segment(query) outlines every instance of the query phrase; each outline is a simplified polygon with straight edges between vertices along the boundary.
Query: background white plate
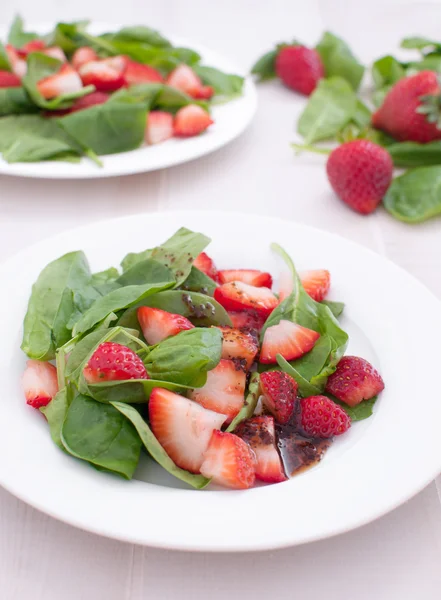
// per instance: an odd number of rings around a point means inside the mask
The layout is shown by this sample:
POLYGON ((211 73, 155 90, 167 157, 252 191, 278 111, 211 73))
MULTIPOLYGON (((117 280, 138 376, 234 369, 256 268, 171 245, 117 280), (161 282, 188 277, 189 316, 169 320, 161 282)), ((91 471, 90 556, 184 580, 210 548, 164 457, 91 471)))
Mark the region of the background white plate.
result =
MULTIPOLYGON (((132 174, 157 170, 186 162, 203 156, 226 145, 240 135, 250 123, 256 111, 257 105, 257 96, 255 86, 250 78, 246 78, 242 96, 227 103, 213 106, 211 111, 214 123, 203 135, 182 139, 172 138, 163 143, 152 146, 144 146, 136 150, 100 157, 104 167, 99 167, 91 161, 83 158, 80 163, 72 163, 57 161, 44 161, 36 163, 17 163, 9 164, 0 157, 0 174, 14 175, 28 177, 58 179, 71 178, 99 178, 132 174)), ((244 75, 243 69, 231 63, 220 55, 195 42, 169 35, 167 31, 161 31, 163 35, 170 38, 173 44, 194 49, 201 55, 203 64, 215 67, 229 73, 244 75)), ((119 26, 95 22, 90 24, 89 31, 94 34, 116 30, 119 26)), ((51 24, 25 25, 28 30, 46 33, 55 25, 51 24)), ((8 28, 2 27, 0 31, 0 40, 5 40, 8 28)))
POLYGON ((2 434, 0 438, 0 483, 18 497, 53 516, 77 526, 110 537, 148 545, 179 549, 221 551, 258 550, 292 545, 330 536, 365 524, 404 502, 431 481, 441 471, 440 402, 436 383, 440 360, 438 341, 441 337, 441 304, 432 294, 404 271, 374 253, 337 236, 287 221, 230 213, 179 212, 133 216, 76 229, 30 247, 0 266, 3 293, 0 298, 0 313, 3 317, 0 359, 2 434), (20 375, 26 360, 20 350, 21 326, 31 285, 44 265, 64 252, 84 248, 95 271, 119 262, 125 253, 160 243, 182 225, 207 233, 213 240, 209 250, 219 267, 257 267, 277 273, 279 266, 269 249, 270 242, 277 241, 292 255, 299 269, 328 267, 332 274, 332 298, 347 302, 343 323, 351 338, 348 352, 362 354, 379 368, 386 383, 372 418, 354 425, 348 434, 337 440, 318 466, 284 483, 243 491, 199 491, 169 487, 171 480, 160 482, 146 458, 133 481, 128 482, 100 472, 62 453, 52 444, 46 424, 40 414, 25 404, 20 387, 20 375))

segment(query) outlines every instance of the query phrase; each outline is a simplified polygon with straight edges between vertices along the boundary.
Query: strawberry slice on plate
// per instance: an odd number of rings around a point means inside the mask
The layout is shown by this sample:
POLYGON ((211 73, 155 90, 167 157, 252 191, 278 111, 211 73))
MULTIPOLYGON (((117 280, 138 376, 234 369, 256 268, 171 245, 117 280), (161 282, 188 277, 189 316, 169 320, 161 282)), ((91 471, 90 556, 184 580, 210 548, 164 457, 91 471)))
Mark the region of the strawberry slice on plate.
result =
POLYGON ((46 99, 51 99, 63 94, 74 93, 82 89, 83 85, 81 79, 76 71, 70 65, 66 63, 60 69, 57 73, 41 80, 37 84, 37 88, 41 95, 46 99))
POLYGON ((198 255, 194 261, 193 265, 201 271, 206 275, 211 278, 215 281, 217 281, 217 269, 212 258, 208 256, 204 251, 198 255))
POLYGON ((205 408, 227 416, 226 423, 231 422, 241 409, 244 403, 244 396, 246 380, 246 373, 231 360, 221 359, 217 366, 207 373, 207 381, 203 387, 192 390, 189 394, 190 398, 205 408))
POLYGON ((229 311, 228 313, 232 323, 234 327, 241 330, 255 332, 260 333, 265 321, 265 316, 255 311, 251 310, 245 311, 229 311))
POLYGON ((267 317, 278 304, 277 298, 270 289, 263 287, 255 287, 239 281, 227 283, 220 286, 215 290, 214 295, 215 299, 225 308, 232 311, 249 310, 253 310, 267 317))
POLYGON ((134 351, 123 345, 113 342, 105 342, 99 345, 89 360, 83 371, 84 376, 87 382, 92 384, 109 381, 114 381, 134 379, 148 379, 149 377, 142 361, 134 351))
POLYGON ((21 48, 16 50, 18 55, 23 58, 26 58, 28 54, 35 52, 39 52, 43 51, 46 47, 46 43, 42 40, 36 39, 37 40, 32 40, 23 45, 21 48))
POLYGON ((320 395, 305 398, 300 401, 301 411, 301 424, 304 431, 311 436, 325 439, 345 433, 351 427, 351 419, 347 413, 338 405, 326 396, 320 395))
POLYGON ((34 360, 28 360, 27 365, 22 377, 22 384, 27 404, 37 409, 48 404, 58 392, 57 371, 55 367, 51 363, 34 360))
POLYGON ((126 66, 124 76, 127 85, 129 86, 138 84, 155 82, 162 83, 163 79, 162 75, 157 70, 150 66, 142 64, 127 58, 126 66))
POLYGON ((213 433, 201 467, 201 473, 206 477, 211 478, 214 483, 227 487, 235 489, 246 489, 252 487, 255 481, 255 455, 247 444, 239 437, 231 433, 225 433, 215 430, 213 433))
POLYGON ((25 59, 20 57, 17 50, 10 44, 7 44, 5 47, 6 53, 13 72, 16 75, 21 79, 25 75, 27 71, 27 64, 25 59))
POLYGON ((192 329, 194 326, 188 319, 181 315, 167 312, 161 309, 146 306, 138 308, 137 315, 144 337, 149 345, 155 345, 169 337, 177 334, 182 331, 192 329))
POLYGON ((264 399, 264 403, 267 408, 272 414, 278 423, 283 424, 287 424, 291 418, 295 410, 297 403, 297 397, 298 383, 289 375, 280 371, 268 371, 261 374, 260 379, 261 388, 264 399))
POLYGON ((90 85, 94 85, 97 91, 103 91, 108 92, 115 91, 125 86, 124 72, 126 67, 126 59, 122 56, 116 56, 111 58, 88 62, 80 67, 78 71, 84 86, 90 85))
POLYGON ((198 105, 190 104, 178 110, 175 116, 174 125, 174 135, 178 137, 189 137, 198 135, 205 131, 214 121, 213 121, 208 113, 198 105))
POLYGON ((77 70, 84 65, 90 62, 95 62, 99 60, 99 58, 95 51, 90 47, 85 46, 77 49, 74 53, 71 60, 73 67, 77 70))
POLYGON ((21 87, 21 81, 19 77, 13 73, 8 71, 0 70, 0 88, 17 87, 21 87))
POLYGON ((263 287, 272 288, 272 278, 269 273, 251 269, 232 269, 230 270, 220 270, 218 275, 220 284, 238 281, 257 287, 263 287))
POLYGON ((251 366, 258 352, 259 347, 254 337, 249 332, 245 332, 235 328, 225 327, 218 327, 221 331, 223 336, 222 351, 222 358, 233 360, 238 367, 243 367, 243 369, 248 370, 251 366))
POLYGON ((148 144, 151 145, 157 144, 165 141, 173 137, 173 117, 170 113, 163 111, 150 111, 147 116, 147 122, 145 134, 145 139, 148 144))
POLYGON ((320 269, 322 270, 311 270, 300 273, 301 282, 305 290, 312 299, 318 302, 322 302, 326 296, 329 290, 331 282, 330 274, 328 270, 320 269))
POLYGON ((204 86, 201 80, 197 75, 192 68, 185 64, 181 64, 172 71, 168 76, 166 80, 167 85, 174 87, 196 99, 209 99, 214 95, 214 90, 209 86, 204 86))
POLYGON ((162 388, 154 388, 150 396, 149 405, 149 411, 150 423, 154 434, 164 449, 177 466, 194 473, 198 473, 204 460, 204 454, 207 449, 213 432, 221 427, 225 420, 225 416, 206 409, 189 399, 162 388))
POLYGON ((302 356, 311 350, 321 335, 316 332, 286 320, 281 320, 277 325, 269 327, 265 332, 260 355, 260 362, 264 364, 272 364, 277 362, 276 359, 277 354, 281 354, 287 361, 296 359, 302 356))
POLYGON ((326 386, 326 391, 347 404, 352 407, 357 405, 363 400, 371 399, 378 394, 384 389, 384 382, 381 376, 378 372, 369 362, 362 358, 353 356, 344 356, 339 362, 335 372, 328 378, 326 386))
POLYGON ((278 483, 287 480, 280 456, 277 449, 276 443, 274 417, 265 415, 253 417, 240 423, 235 430, 235 434, 245 441, 251 448, 255 454, 256 458, 255 473, 257 479, 269 483, 278 483))
POLYGON ((40 51, 44 54, 51 57, 61 61, 62 62, 67 62, 67 60, 66 56, 64 52, 61 47, 55 46, 51 46, 53 47, 46 48, 40 51))

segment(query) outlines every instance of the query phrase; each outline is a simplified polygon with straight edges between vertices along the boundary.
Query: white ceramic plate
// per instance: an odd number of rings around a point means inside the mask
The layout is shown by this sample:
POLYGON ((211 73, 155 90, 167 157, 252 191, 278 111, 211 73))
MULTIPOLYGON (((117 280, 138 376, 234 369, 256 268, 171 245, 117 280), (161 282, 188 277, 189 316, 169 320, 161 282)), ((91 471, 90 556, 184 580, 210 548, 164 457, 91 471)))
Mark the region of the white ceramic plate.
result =
POLYGON ((0 362, 2 432, 0 436, 0 484, 26 502, 52 516, 89 531, 127 541, 165 548, 212 551, 259 550, 293 545, 330 536, 360 526, 397 507, 428 484, 441 470, 441 439, 439 432, 441 405, 436 384, 440 358, 438 342, 441 337, 441 306, 438 300, 407 273, 371 251, 332 234, 287 221, 247 215, 209 212, 185 212, 130 216, 73 230, 30 247, 0 266, 2 331, 0 362), (67 251, 84 248, 95 271, 118 263, 125 253, 161 243, 181 225, 209 234, 214 240, 209 250, 219 267, 256 267, 277 273, 280 266, 268 247, 275 240, 289 251, 300 269, 326 267, 332 272, 332 298, 347 302, 343 324, 351 336, 348 352, 362 355, 379 367, 386 383, 371 419, 355 424, 347 434, 336 440, 319 465, 285 483, 243 491, 197 491, 180 486, 146 458, 131 483, 96 470, 66 455, 53 445, 43 416, 25 404, 20 386, 20 376, 26 359, 20 351, 21 325, 32 283, 47 263, 67 251))
MULTIPOLYGON (((44 161, 37 163, 19 163, 9 164, 0 157, 0 173, 25 177, 60 179, 69 178, 73 179, 96 178, 125 175, 151 171, 177 165, 203 156, 226 145, 241 134, 250 123, 255 113, 257 105, 257 96, 255 86, 250 78, 246 78, 242 96, 230 102, 212 107, 212 113, 215 123, 202 135, 184 139, 173 138, 155 146, 145 146, 133 151, 100 157, 103 163, 101 168, 88 159, 82 159, 80 163, 72 163, 57 161, 44 161)), ((245 75, 241 69, 218 54, 192 41, 170 36, 175 45, 192 48, 200 54, 204 64, 218 68, 226 72, 245 75)), ((118 29, 115 24, 92 23, 89 28, 90 32, 95 34, 118 29)), ((29 25, 29 30, 45 32, 49 31, 53 24, 41 24, 37 26, 29 25)), ((5 40, 7 30, 3 27, 0 31, 0 39, 5 40)))

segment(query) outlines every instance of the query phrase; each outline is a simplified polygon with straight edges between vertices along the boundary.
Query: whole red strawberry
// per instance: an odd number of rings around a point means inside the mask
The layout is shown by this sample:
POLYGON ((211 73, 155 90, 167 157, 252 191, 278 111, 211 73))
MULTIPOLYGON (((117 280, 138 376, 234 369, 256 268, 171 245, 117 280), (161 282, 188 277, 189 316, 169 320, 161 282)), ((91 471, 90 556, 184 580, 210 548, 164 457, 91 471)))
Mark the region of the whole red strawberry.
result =
POLYGON ((148 375, 144 365, 140 358, 134 351, 127 347, 117 343, 111 342, 105 342, 100 344, 89 360, 83 372, 85 378, 88 383, 98 383, 108 381, 136 379, 149 379, 148 375))
POLYGON ((362 214, 369 214, 373 212, 383 198, 392 180, 393 162, 388 152, 383 148, 369 140, 361 139, 344 143, 331 152, 327 162, 327 173, 328 179, 333 189, 340 199, 354 210, 362 214))
POLYGON ((441 129, 437 126, 440 115, 440 96, 441 90, 437 74, 432 71, 422 71, 414 75, 401 79, 389 91, 380 107, 374 114, 372 118, 372 123, 375 128, 383 130, 399 141, 412 141, 425 143, 441 138, 441 129))
POLYGON ((277 75, 287 87, 308 96, 313 92, 319 82, 325 75, 325 70, 320 55, 316 50, 300 45, 294 46, 287 46, 281 49, 277 56, 275 66, 277 75))
POLYGON ((302 427, 307 434, 314 437, 327 438, 345 433, 351 425, 351 419, 343 409, 326 396, 319 395, 301 399, 301 421, 302 427))
POLYGON ((375 396, 383 390, 385 386, 382 378, 375 368, 367 361, 363 358, 351 356, 344 356, 338 363, 336 371, 328 378, 325 390, 337 398, 352 407, 357 405, 363 400, 369 399, 375 396))

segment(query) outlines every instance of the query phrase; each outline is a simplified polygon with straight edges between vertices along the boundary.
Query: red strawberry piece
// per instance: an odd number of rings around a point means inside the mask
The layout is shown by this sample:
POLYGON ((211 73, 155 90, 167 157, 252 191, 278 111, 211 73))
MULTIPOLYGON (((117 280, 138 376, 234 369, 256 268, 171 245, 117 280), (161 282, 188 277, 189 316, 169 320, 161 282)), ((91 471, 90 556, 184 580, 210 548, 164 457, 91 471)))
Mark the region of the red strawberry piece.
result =
POLYGON ((163 142, 167 140, 173 136, 173 117, 170 113, 163 111, 150 111, 147 116, 147 124, 145 134, 145 139, 148 144, 151 145, 163 142))
POLYGON ((287 46, 281 49, 277 56, 275 65, 277 75, 287 87, 308 96, 314 91, 318 83, 325 75, 325 70, 320 55, 316 50, 304 46, 298 45, 296 46, 287 46))
POLYGON ((212 94, 212 88, 204 88, 200 79, 189 65, 181 64, 172 71, 168 76, 166 80, 166 84, 176 88, 190 96, 201 99, 206 98, 210 98, 212 94))
POLYGON ((13 73, 21 79, 25 75, 27 71, 27 65, 26 60, 20 57, 17 50, 11 45, 7 44, 5 47, 9 62, 11 66, 13 73))
POLYGON ((210 86, 202 86, 192 94, 195 99, 206 100, 207 100, 211 99, 214 94, 214 89, 210 86))
POLYGON ((332 151, 327 162, 327 176, 333 190, 341 200, 354 210, 362 214, 371 214, 382 200, 392 180, 393 164, 390 154, 382 147, 366 139, 361 139, 344 143, 332 151))
POLYGON ((69 108, 60 110, 52 111, 47 111, 42 115, 49 118, 52 117, 61 117, 71 113, 105 103, 109 99, 109 95, 103 92, 93 92, 85 96, 81 97, 74 101, 73 105, 69 108))
POLYGON ((201 473, 206 477, 211 478, 213 482, 219 485, 236 489, 246 489, 252 487, 255 481, 255 456, 249 446, 239 437, 231 433, 225 433, 215 430, 212 435, 208 448, 205 453, 204 460, 201 466, 201 473))
POLYGON ((382 378, 378 372, 369 362, 362 358, 351 356, 344 356, 339 362, 335 372, 328 378, 326 386, 326 391, 353 408, 362 401, 372 398, 381 392, 385 386, 382 378))
POLYGON ((206 111, 199 106, 192 104, 190 104, 178 110, 175 116, 174 125, 174 135, 178 137, 189 137, 198 135, 206 130, 214 122, 206 111))
POLYGON ((77 49, 74 53, 71 60, 73 67, 77 70, 84 65, 90 62, 95 62, 99 60, 99 58, 95 51, 89 47, 85 46, 77 49))
POLYGON ((124 75, 125 81, 128 86, 145 83, 156 82, 160 83, 163 82, 163 77, 157 70, 150 66, 142 64, 127 58, 126 68, 124 75))
POLYGON ((277 363, 276 358, 277 354, 282 355, 287 361, 296 359, 302 356, 311 350, 320 336, 317 332, 286 320, 281 320, 279 324, 267 328, 265 332, 261 350, 260 363, 267 364, 277 363))
POLYGON ((221 359, 218 365, 213 369, 207 373, 207 381, 203 387, 195 389, 188 394, 190 398, 207 409, 227 416, 226 423, 231 422, 241 409, 244 403, 244 397, 246 378, 246 373, 231 360, 221 359))
POLYGON ((213 260, 204 252, 203 252, 198 255, 194 261, 193 265, 209 277, 216 281, 217 281, 217 269, 215 265, 213 260))
POLYGON ((23 46, 19 49, 17 49, 17 53, 21 58, 26 58, 28 54, 41 51, 45 49, 46 45, 43 40, 35 39, 37 40, 32 40, 28 42, 23 46))
POLYGON ((400 80, 393 86, 384 99, 383 103, 374 114, 372 118, 372 123, 375 128, 383 130, 399 141, 411 141, 426 143, 434 140, 441 139, 441 130, 437 125, 439 117, 439 99, 441 91, 437 73, 432 71, 422 71, 412 76, 406 77, 400 80))
POLYGON ((312 437, 327 438, 345 433, 351 425, 351 419, 342 408, 326 396, 318 395, 305 398, 300 401, 301 411, 301 425, 305 432, 312 437))
POLYGON ((237 311, 239 312, 232 311, 228 312, 230 318, 233 326, 238 329, 251 332, 260 333, 265 321, 265 316, 253 310, 247 311, 237 311))
POLYGON ((272 288, 272 278, 269 273, 251 269, 239 269, 235 270, 220 270, 218 276, 220 284, 229 283, 235 281, 240 281, 247 284, 258 287, 263 287, 272 288))
POLYGON ((146 306, 138 308, 137 315, 144 337, 149 345, 155 345, 167 338, 175 335, 183 331, 194 328, 194 325, 185 317, 181 315, 167 312, 161 309, 146 306))
POLYGON ((87 382, 92 384, 110 381, 114 381, 136 379, 148 379, 149 377, 142 361, 134 351, 123 345, 112 342, 105 342, 99 345, 89 360, 83 371, 84 376, 87 382))
POLYGON ((277 305, 278 301, 277 297, 267 287, 255 287, 242 282, 234 281, 236 282, 227 283, 220 286, 214 291, 214 297, 222 306, 228 310, 236 311, 245 310, 253 310, 267 317, 277 305))
POLYGON ((21 81, 19 77, 13 73, 6 71, 0 70, 0 88, 16 87, 20 87, 21 85, 21 81))
POLYGON ((46 99, 51 99, 63 94, 73 93, 82 89, 82 83, 78 74, 70 65, 66 63, 60 69, 58 73, 40 80, 37 84, 37 88, 41 95, 46 99))
POLYGON ((329 271, 325 270, 311 270, 300 273, 301 282, 305 290, 312 299, 318 302, 322 302, 326 296, 329 290, 331 281, 329 271))
POLYGON ((254 336, 247 332, 241 331, 240 329, 227 327, 218 327, 222 332, 223 337, 222 352, 222 358, 233 360, 237 366, 247 370, 250 368, 257 354, 259 348, 254 336))
POLYGON ((67 60, 66 56, 61 48, 57 46, 53 46, 55 47, 50 47, 42 50, 41 52, 46 55, 61 61, 62 62, 66 62, 67 60))
POLYGON ((244 421, 237 426, 235 433, 249 445, 255 454, 256 458, 255 473, 257 479, 269 483, 278 483, 287 480, 280 456, 278 452, 276 444, 274 420, 272 416, 265 415, 253 417, 244 421))
POLYGON ((264 397, 264 404, 272 414, 278 423, 283 424, 287 424, 294 412, 296 405, 298 385, 296 381, 289 375, 280 371, 269 371, 261 374, 260 378, 261 390, 264 397))
POLYGON ((199 404, 163 388, 154 388, 151 393, 149 403, 149 413, 150 423, 154 434, 164 449, 177 466, 194 473, 198 473, 204 460, 204 454, 208 447, 213 431, 219 429, 225 421, 225 416, 203 408, 199 404))
POLYGON ((125 86, 124 72, 126 67, 126 59, 122 56, 117 56, 97 61, 88 62, 80 67, 78 72, 84 85, 94 85, 96 90, 108 92, 115 91, 125 86))
POLYGON ((58 392, 57 371, 55 367, 50 363, 36 360, 28 360, 27 365, 22 377, 22 383, 27 404, 37 409, 48 404, 58 392))

